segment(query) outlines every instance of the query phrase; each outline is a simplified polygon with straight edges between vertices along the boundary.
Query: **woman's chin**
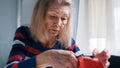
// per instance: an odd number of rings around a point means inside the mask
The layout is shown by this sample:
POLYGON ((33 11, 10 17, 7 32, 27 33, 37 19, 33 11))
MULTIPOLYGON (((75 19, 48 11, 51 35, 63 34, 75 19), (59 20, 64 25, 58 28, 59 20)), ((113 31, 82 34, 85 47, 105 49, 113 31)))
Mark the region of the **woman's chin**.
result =
POLYGON ((55 37, 59 34, 57 33, 50 33, 49 36, 54 37, 55 37))

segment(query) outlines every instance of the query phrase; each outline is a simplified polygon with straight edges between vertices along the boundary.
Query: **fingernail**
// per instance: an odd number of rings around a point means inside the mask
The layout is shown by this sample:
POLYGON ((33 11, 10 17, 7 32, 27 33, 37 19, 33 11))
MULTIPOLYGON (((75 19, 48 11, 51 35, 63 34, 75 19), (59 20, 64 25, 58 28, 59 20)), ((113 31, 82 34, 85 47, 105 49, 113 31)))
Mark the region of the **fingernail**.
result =
POLYGON ((106 52, 108 52, 108 50, 106 49, 103 50, 106 52))
POLYGON ((45 68, 54 68, 52 66, 48 66, 45 68))

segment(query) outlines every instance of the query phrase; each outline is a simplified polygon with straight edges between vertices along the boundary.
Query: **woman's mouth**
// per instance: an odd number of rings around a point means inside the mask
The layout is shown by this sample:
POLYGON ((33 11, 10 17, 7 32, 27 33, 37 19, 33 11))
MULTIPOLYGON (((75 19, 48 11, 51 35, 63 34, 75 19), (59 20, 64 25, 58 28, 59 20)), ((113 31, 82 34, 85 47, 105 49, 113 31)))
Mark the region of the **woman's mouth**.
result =
POLYGON ((53 34, 54 33, 58 33, 59 31, 60 30, 52 29, 53 34))

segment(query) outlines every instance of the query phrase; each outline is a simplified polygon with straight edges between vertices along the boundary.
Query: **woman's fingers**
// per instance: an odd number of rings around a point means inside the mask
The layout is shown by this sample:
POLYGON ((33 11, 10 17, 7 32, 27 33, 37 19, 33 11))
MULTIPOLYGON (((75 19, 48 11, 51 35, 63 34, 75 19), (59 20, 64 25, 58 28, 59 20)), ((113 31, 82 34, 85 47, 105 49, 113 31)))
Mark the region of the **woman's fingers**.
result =
MULTIPOLYGON (((76 58, 74 53, 70 51, 62 50, 49 50, 39 55, 38 59, 37 57, 38 61, 39 62, 42 63, 43 62, 53 66, 53 68, 77 68, 77 58, 76 58), (45 57, 41 60, 45 60, 41 62, 38 60, 42 58, 40 57, 45 57)), ((36 63, 38 64, 40 63, 36 63)))
POLYGON ((102 52, 97 55, 100 56, 102 58, 104 59, 102 60, 108 60, 110 57, 109 53, 108 55, 108 50, 103 50, 102 52))
POLYGON ((95 55, 102 63, 105 67, 106 68, 110 65, 110 64, 108 60, 110 57, 109 53, 108 55, 108 50, 105 49, 101 52, 96 51, 95 55))
MULTIPOLYGON (((77 68, 77 58, 76 58, 74 53, 71 51, 60 50, 59 53, 61 54, 58 54, 62 56, 59 56, 59 59, 61 59, 61 63, 65 65, 65 67, 72 68, 77 68)), ((60 60, 57 61, 60 62, 60 60)))
POLYGON ((69 51, 69 61, 72 65, 72 68, 77 68, 77 59, 75 55, 72 51, 69 51))
POLYGON ((92 56, 97 56, 98 52, 99 53, 98 49, 94 49, 92 53, 92 56))
POLYGON ((97 57, 102 63, 105 67, 106 68, 110 65, 110 62, 108 60, 110 57, 109 53, 108 55, 108 51, 109 50, 105 49, 104 50, 100 52, 96 49, 94 49, 93 52, 93 56, 97 57))

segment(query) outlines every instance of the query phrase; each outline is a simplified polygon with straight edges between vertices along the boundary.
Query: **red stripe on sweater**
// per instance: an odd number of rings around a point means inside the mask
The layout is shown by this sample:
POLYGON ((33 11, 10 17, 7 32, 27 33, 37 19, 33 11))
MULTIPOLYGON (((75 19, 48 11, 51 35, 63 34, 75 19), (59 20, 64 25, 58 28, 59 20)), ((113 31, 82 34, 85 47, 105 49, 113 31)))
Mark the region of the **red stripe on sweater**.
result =
POLYGON ((26 48, 28 51, 29 52, 37 55, 41 53, 40 51, 33 48, 28 45, 26 45, 26 48))
POLYGON ((12 65, 12 68, 18 68, 18 63, 16 63, 12 65))
POLYGON ((24 36, 19 32, 15 34, 15 37, 22 37, 20 38, 24 39, 24 36))
POLYGON ((14 60, 15 59, 19 59, 21 62, 22 60, 23 59, 21 55, 15 55, 13 56, 12 56, 8 58, 8 62, 14 60))
POLYGON ((76 44, 74 44, 68 49, 71 51, 72 51, 76 48, 76 44))

